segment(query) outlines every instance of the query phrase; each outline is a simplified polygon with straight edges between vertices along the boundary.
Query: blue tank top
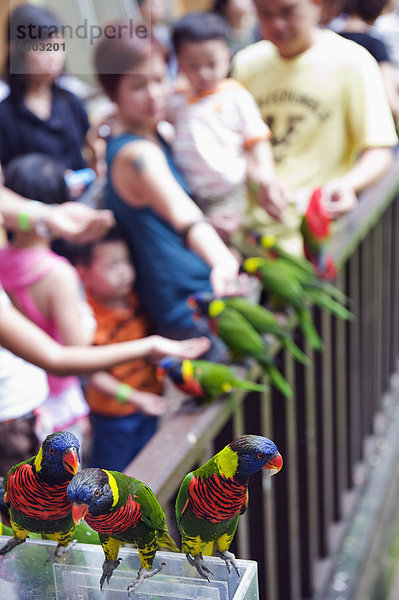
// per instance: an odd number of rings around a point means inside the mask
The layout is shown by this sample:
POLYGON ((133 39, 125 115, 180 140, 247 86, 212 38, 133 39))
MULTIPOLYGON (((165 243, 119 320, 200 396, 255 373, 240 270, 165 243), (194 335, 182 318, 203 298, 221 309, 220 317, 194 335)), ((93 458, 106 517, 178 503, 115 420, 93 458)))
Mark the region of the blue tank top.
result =
MULTIPOLYGON (((194 326, 191 311, 187 304, 188 297, 197 290, 210 291, 210 268, 199 256, 186 246, 176 230, 150 207, 137 208, 127 204, 120 198, 109 180, 106 196, 106 206, 114 212, 116 220, 125 232, 129 243, 136 272, 136 287, 142 307, 148 316, 155 330, 166 327, 174 327, 179 330, 194 326)), ((109 174, 114 159, 124 145, 144 138, 131 134, 125 134, 109 139, 107 146, 107 165, 109 174)), ((174 163, 169 146, 160 138, 161 145, 171 171, 179 184, 187 191, 187 187, 183 177, 174 163)))

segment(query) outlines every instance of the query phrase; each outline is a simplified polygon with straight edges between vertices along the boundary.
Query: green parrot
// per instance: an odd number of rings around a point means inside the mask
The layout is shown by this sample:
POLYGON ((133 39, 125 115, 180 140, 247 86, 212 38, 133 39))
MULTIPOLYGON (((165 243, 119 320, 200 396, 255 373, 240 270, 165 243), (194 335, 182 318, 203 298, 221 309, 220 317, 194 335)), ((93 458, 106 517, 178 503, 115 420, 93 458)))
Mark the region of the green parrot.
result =
POLYGON ((277 304, 291 306, 295 312, 298 318, 299 324, 306 338, 314 349, 321 350, 323 346, 322 341, 313 323, 310 307, 306 295, 305 291, 299 281, 279 265, 276 260, 262 258, 260 257, 252 257, 244 260, 242 267, 248 274, 256 276, 261 280, 262 286, 273 302, 277 304))
POLYGON ((273 475, 282 468, 283 460, 274 442, 264 437, 253 435, 243 435, 233 441, 202 466, 186 475, 180 487, 176 502, 176 518, 182 541, 182 551, 186 553, 187 560, 203 578, 209 581, 208 574, 214 575, 204 564, 203 556, 217 555, 224 560, 229 571, 233 567, 239 577, 239 570, 233 553, 228 551, 235 533, 240 515, 246 511, 248 500, 248 485, 250 476, 262 469, 268 469, 273 475))
POLYGON ((305 290, 315 288, 320 289, 337 300, 342 303, 346 303, 350 300, 340 289, 325 279, 321 278, 316 269, 308 260, 302 257, 291 254, 278 245, 276 237, 270 234, 263 235, 253 230, 249 237, 250 241, 261 247, 264 252, 263 256, 270 259, 279 259, 279 263, 291 269, 302 285, 305 290))
POLYGON ((219 363, 214 363, 203 360, 196 360, 182 359, 171 357, 164 357, 160 361, 156 371, 156 375, 159 380, 168 375, 179 390, 192 396, 205 398, 211 401, 216 399, 221 395, 229 392, 236 387, 246 390, 263 392, 267 390, 267 386, 259 384, 246 380, 238 379, 232 370, 226 365, 219 363))
POLYGON ((30 532, 39 533, 43 538, 55 540, 59 543, 54 553, 48 558, 46 562, 65 553, 70 547, 75 528, 72 516, 72 508, 66 494, 68 483, 77 472, 79 467, 79 443, 76 437, 68 432, 57 432, 47 436, 40 448, 38 454, 23 462, 11 468, 4 478, 4 499, 10 510, 10 522, 13 532, 13 536, 0 550, 0 555, 4 555, 18 545, 24 542, 30 532))
POLYGON ((263 334, 271 334, 280 340, 283 346, 291 353, 294 358, 303 364, 309 364, 309 359, 295 343, 291 338, 287 329, 282 326, 278 321, 274 313, 259 304, 254 304, 242 297, 228 297, 223 299, 227 307, 230 307, 242 314, 258 333, 263 334))
POLYGON ((100 590, 107 579, 108 584, 113 572, 122 559, 118 558, 119 547, 125 543, 135 544, 138 550, 141 566, 136 579, 128 585, 129 596, 135 592, 144 580, 157 574, 163 567, 164 562, 151 571, 152 564, 159 546, 178 552, 177 546, 168 533, 164 513, 155 496, 148 486, 138 480, 121 473, 97 468, 87 468, 78 473, 68 485, 67 494, 72 506, 73 519, 77 524, 83 517, 91 528, 98 532, 105 556, 102 575, 100 579, 100 590))
POLYGON ((215 297, 208 292, 198 292, 189 297, 189 305, 194 309, 194 316, 209 318, 211 330, 222 339, 232 354, 234 358, 252 357, 261 365, 275 387, 287 397, 292 397, 293 391, 287 382, 273 363, 273 359, 267 346, 263 339, 246 318, 234 309, 227 306, 224 300, 215 297))

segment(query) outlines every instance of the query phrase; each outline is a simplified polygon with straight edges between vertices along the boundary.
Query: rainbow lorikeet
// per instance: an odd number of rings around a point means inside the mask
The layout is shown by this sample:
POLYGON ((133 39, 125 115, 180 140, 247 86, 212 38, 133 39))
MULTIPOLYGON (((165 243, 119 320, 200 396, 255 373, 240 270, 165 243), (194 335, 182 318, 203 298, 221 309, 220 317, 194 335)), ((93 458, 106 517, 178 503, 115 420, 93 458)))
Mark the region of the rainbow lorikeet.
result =
POLYGON ((67 496, 67 487, 69 482, 78 471, 79 463, 79 443, 76 437, 69 432, 58 432, 48 435, 41 446, 37 455, 12 467, 5 477, 4 482, 4 499, 10 510, 10 522, 14 536, 0 550, 0 555, 4 555, 18 545, 24 542, 30 532, 39 533, 43 538, 56 540, 58 545, 55 551, 47 560, 60 556, 66 552, 73 536, 75 527, 72 516, 72 508, 67 496))
POLYGON ((105 556, 100 584, 101 590, 105 581, 109 582, 113 572, 122 559, 118 558, 119 547, 125 543, 133 543, 137 546, 141 566, 136 579, 128 585, 129 596, 134 593, 143 581, 159 572, 163 568, 164 563, 151 570, 154 558, 160 545, 172 551, 178 552, 178 548, 168 533, 164 513, 155 496, 148 486, 138 480, 121 473, 97 468, 87 468, 78 473, 69 484, 67 494, 72 506, 73 519, 77 524, 83 517, 91 528, 98 532, 105 556))
POLYGON ((271 475, 282 469, 283 460, 274 442, 264 437, 253 435, 243 435, 233 441, 202 466, 186 475, 180 487, 176 502, 176 518, 182 541, 182 549, 191 565, 195 566, 199 574, 209 582, 208 574, 213 574, 204 564, 203 555, 215 555, 225 560, 229 573, 232 565, 239 576, 239 571, 233 553, 228 551, 235 533, 240 515, 246 511, 248 500, 248 485, 250 476, 262 469, 270 470, 271 475))
POLYGON ((347 296, 337 287, 325 279, 321 279, 315 267, 306 259, 289 253, 278 245, 276 237, 272 234, 263 235, 256 231, 252 231, 249 237, 250 240, 264 251, 262 255, 272 259, 278 259, 278 264, 286 268, 290 269, 299 280, 306 291, 320 290, 331 297, 336 298, 339 302, 346 303, 348 300, 347 296))
POLYGON ((179 390, 192 396, 214 400, 221 395, 229 392, 236 387, 250 391, 257 391, 262 392, 267 390, 266 386, 249 381, 237 378, 235 374, 227 365, 201 360, 194 360, 182 359, 171 357, 166 357, 161 359, 157 368, 156 374, 159 379, 167 375, 179 390))
POLYGON ((305 291, 300 282, 290 273, 286 269, 282 269, 276 260, 269 259, 258 257, 251 257, 244 261, 242 267, 246 272, 259 278, 265 291, 276 305, 292 307, 298 318, 299 324, 305 336, 313 348, 320 350, 323 346, 322 342, 316 329, 313 322, 309 304, 305 291))
POLYGON ((228 297, 224 299, 227 307, 230 307, 242 314, 258 333, 263 334, 271 334, 280 340, 282 344, 293 357, 303 364, 309 364, 309 359, 295 343, 291 338, 288 331, 277 319, 273 312, 258 304, 252 303, 242 297, 228 297))
POLYGON ((337 269, 332 256, 326 253, 326 246, 331 234, 331 219, 322 205, 323 191, 321 188, 316 188, 313 192, 306 211, 302 219, 300 227, 300 231, 303 237, 303 243, 304 253, 306 257, 314 266, 319 276, 328 280, 334 279, 337 274, 337 269))
POLYGON ((259 363, 276 388, 287 397, 292 397, 293 393, 290 386, 273 363, 273 358, 266 343, 259 334, 243 315, 228 306, 224 300, 216 298, 208 292, 198 292, 189 297, 189 304, 193 309, 197 317, 205 317, 209 319, 211 330, 222 339, 230 351, 234 358, 252 357, 259 363))

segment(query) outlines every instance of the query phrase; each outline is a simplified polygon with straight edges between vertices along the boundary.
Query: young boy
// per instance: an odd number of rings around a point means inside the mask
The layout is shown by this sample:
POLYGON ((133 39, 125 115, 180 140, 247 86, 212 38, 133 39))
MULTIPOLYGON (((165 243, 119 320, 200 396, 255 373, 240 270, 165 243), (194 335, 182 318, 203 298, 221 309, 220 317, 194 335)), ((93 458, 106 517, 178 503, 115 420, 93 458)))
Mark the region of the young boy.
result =
POLYGON ((250 181, 262 198, 267 190, 267 198, 273 196, 273 200, 265 203, 271 215, 279 219, 283 207, 280 202, 280 191, 276 189, 270 194, 269 186, 274 167, 269 139, 270 131, 263 121, 258 108, 251 95, 237 82, 227 78, 231 64, 231 53, 228 45, 229 33, 228 27, 223 18, 211 12, 194 12, 186 15, 175 24, 172 38, 180 71, 189 83, 189 92, 176 94, 171 102, 170 111, 175 130, 173 150, 176 161, 186 177, 192 193, 201 208, 225 240, 229 241, 242 222, 246 207, 247 185, 250 181))
MULTIPOLYGON (((166 411, 166 399, 160 395, 161 387, 155 376, 155 366, 144 358, 138 358, 128 363, 117 366, 107 372, 103 371, 96 373, 90 377, 86 390, 86 398, 90 408, 90 417, 92 425, 92 448, 89 466, 123 471, 129 463, 155 432, 158 417, 166 411)), ((97 321, 97 330, 94 341, 96 345, 111 344, 145 337, 148 333, 147 321, 139 306, 137 298, 132 289, 135 277, 135 272, 131 261, 127 244, 118 227, 114 227, 100 240, 89 245, 74 248, 70 256, 78 270, 86 289, 87 297, 97 321)))

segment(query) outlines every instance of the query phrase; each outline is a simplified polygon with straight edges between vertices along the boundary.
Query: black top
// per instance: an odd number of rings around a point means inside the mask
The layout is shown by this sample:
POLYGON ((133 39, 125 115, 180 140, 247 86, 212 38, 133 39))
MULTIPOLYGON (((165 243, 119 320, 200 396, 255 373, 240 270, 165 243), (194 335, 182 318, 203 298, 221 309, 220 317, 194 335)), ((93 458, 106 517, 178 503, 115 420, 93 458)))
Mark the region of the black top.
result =
POLYGON ((385 44, 382 40, 367 32, 359 32, 341 31, 340 35, 355 42, 364 47, 370 52, 377 62, 390 62, 390 59, 387 48, 385 44))
POLYGON ((54 85, 51 114, 48 120, 43 120, 31 112, 23 103, 11 94, 0 103, 0 161, 3 168, 10 161, 17 156, 35 152, 47 154, 57 159, 68 169, 76 170, 86 167, 81 151, 89 125, 87 115, 82 103, 75 95, 64 89, 54 85))

